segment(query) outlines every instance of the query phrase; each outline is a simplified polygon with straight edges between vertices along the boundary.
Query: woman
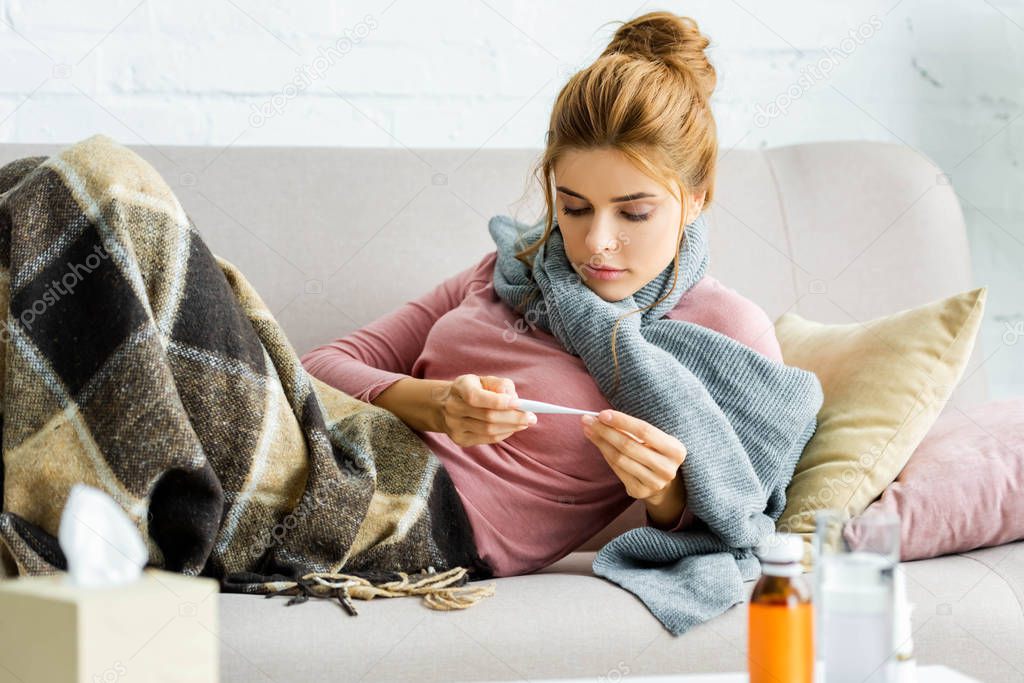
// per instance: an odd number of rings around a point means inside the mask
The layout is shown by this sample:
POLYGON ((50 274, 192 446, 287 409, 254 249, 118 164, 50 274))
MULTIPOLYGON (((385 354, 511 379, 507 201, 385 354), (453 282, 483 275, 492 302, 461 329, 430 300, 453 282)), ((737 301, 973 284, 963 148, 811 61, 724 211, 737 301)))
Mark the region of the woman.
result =
MULTIPOLYGON (((352 333, 306 353, 301 360, 309 373, 355 397, 392 411, 416 431, 445 464, 463 500, 481 556, 494 567, 496 577, 523 574, 545 567, 573 551, 639 498, 646 504, 645 525, 676 531, 696 523, 686 504, 681 468, 687 444, 639 418, 613 410, 585 363, 505 295, 497 250, 418 299, 352 333), (601 420, 555 415, 538 416, 514 408, 516 396, 601 411, 601 420)), ((671 274, 671 294, 679 299, 664 317, 711 328, 781 363, 782 357, 769 317, 758 306, 711 277, 681 261, 687 233, 705 228, 700 214, 713 197, 717 148, 716 129, 709 102, 717 77, 704 52, 709 42, 692 19, 655 11, 622 24, 599 59, 568 81, 554 104, 545 150, 538 169, 547 204, 542 238, 514 255, 526 266, 557 229, 578 282, 608 303, 628 299, 660 275, 671 274)))

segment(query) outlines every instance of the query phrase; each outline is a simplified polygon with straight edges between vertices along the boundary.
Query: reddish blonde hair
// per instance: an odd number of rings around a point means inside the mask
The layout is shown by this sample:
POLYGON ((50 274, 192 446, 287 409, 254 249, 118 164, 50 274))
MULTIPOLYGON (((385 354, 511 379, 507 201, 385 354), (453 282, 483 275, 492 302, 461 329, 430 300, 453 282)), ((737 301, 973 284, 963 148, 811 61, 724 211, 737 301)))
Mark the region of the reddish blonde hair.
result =
MULTIPOLYGON (((546 208, 546 228, 541 238, 515 255, 530 269, 534 253, 548 238, 554 226, 554 165, 565 151, 611 147, 622 152, 643 172, 655 179, 682 203, 685 195, 705 194, 705 206, 712 200, 718 147, 716 127, 709 102, 718 77, 704 52, 710 42, 693 19, 658 10, 621 23, 607 47, 591 65, 573 75, 558 94, 551 115, 545 150, 532 172, 543 189, 546 208)), ((618 389, 618 365, 615 349, 617 327, 622 318, 658 304, 674 290, 678 281, 679 261, 678 248, 674 258, 672 290, 659 300, 619 317, 610 336, 618 389)), ((677 244, 684 238, 686 204, 681 214, 677 244)), ((521 309, 534 297, 534 290, 521 309)))

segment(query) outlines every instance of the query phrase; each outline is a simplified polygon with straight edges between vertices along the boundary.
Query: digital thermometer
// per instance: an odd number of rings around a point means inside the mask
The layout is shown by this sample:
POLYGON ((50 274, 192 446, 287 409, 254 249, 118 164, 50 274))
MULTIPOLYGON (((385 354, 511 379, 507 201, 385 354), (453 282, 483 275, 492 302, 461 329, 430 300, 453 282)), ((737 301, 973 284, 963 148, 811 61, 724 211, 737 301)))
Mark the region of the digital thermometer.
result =
MULTIPOLYGON (((512 402, 511 407, 517 409, 536 413, 549 414, 590 415, 596 417, 599 413, 595 411, 581 410, 533 400, 517 399, 512 402)), ((645 443, 644 441, 626 430, 615 428, 641 444, 645 443)))

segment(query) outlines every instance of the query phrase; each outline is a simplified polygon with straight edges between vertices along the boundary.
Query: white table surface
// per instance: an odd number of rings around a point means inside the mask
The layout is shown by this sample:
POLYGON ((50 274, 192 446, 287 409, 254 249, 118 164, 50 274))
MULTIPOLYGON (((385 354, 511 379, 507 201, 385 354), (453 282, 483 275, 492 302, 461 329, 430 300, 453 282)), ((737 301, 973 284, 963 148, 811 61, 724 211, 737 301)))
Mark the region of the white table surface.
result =
MULTIPOLYGON (((631 683, 748 683, 748 673, 739 673, 689 674, 641 676, 629 675, 622 678, 631 683)), ((917 683, 980 683, 975 679, 942 665, 917 666, 917 683)), ((608 683, 615 680, 608 676, 592 677, 548 679, 531 679, 530 683, 583 683, 589 681, 608 683)), ((482 681, 474 683, 486 683, 482 681)))

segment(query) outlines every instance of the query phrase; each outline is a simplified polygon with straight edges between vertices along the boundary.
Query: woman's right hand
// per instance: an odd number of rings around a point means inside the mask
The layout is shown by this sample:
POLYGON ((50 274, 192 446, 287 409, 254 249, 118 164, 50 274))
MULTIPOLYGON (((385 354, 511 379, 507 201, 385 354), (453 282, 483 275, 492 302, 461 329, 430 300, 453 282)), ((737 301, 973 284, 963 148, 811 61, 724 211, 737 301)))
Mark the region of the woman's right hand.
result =
POLYGON ((439 397, 440 423, 443 431, 456 443, 462 446, 471 446, 502 441, 514 433, 526 428, 537 421, 536 414, 508 407, 517 397, 512 380, 500 377, 464 374, 449 382, 439 397))

